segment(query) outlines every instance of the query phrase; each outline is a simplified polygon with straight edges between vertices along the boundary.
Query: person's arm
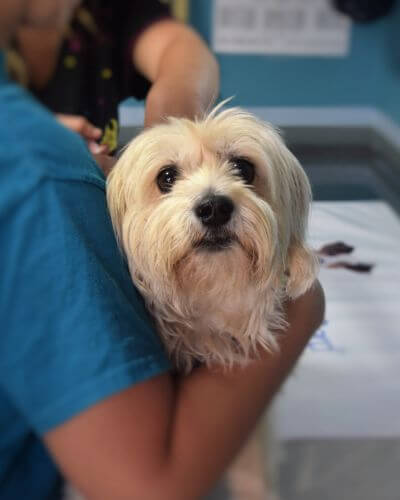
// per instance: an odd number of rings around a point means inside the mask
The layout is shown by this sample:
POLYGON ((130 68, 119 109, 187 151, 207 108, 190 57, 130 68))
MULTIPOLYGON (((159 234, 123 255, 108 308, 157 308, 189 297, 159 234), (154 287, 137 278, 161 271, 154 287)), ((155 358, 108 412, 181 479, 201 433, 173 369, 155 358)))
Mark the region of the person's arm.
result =
POLYGON ((99 403, 46 434, 45 442, 67 478, 90 500, 136 500, 186 500, 197 499, 204 495, 223 472, 255 424, 263 409, 270 401, 292 368, 312 334, 322 321, 324 312, 324 295, 318 282, 313 289, 286 307, 290 326, 280 342, 280 354, 263 354, 260 360, 254 362, 244 369, 235 369, 230 372, 200 368, 174 386, 170 376, 164 375, 139 384, 99 403))
POLYGON ((190 28, 172 19, 164 19, 150 25, 138 38, 134 45, 132 55, 134 64, 138 69, 152 84, 146 100, 145 127, 161 121, 165 116, 184 116, 190 118, 200 115, 209 110, 217 97, 219 89, 219 69, 215 58, 200 37, 190 28))
POLYGON ((83 138, 87 144, 89 151, 94 155, 105 155, 108 151, 108 146, 103 144, 98 144, 96 141, 100 139, 102 135, 102 130, 96 127, 85 117, 81 115, 76 115, 57 113, 55 115, 58 121, 67 128, 75 132, 83 138))

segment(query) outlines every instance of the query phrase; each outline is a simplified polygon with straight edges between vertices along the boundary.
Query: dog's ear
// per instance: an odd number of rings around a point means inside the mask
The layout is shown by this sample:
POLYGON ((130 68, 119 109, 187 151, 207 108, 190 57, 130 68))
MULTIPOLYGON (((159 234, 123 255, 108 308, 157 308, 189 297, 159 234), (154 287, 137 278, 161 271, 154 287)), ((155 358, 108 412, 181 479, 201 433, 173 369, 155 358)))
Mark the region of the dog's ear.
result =
POLYGON ((274 183, 277 188, 275 192, 275 209, 277 216, 281 241, 285 241, 283 251, 286 271, 288 275, 287 286, 287 295, 292 298, 298 297, 307 291, 316 279, 318 272, 318 259, 306 242, 308 221, 312 198, 311 187, 307 176, 297 159, 288 149, 278 134, 274 133, 270 145, 270 154, 275 164, 274 172, 275 176, 274 183))
POLYGON ((290 239, 287 257, 287 270, 289 274, 286 289, 287 295, 293 299, 298 297, 305 293, 313 284, 318 274, 318 258, 306 242, 309 215, 312 199, 311 187, 307 176, 302 167, 292 153, 288 151, 288 161, 290 165, 288 175, 289 199, 289 215, 290 239))
POLYGON ((119 244, 121 245, 122 241, 122 227, 123 219, 127 209, 124 178, 121 166, 117 163, 109 175, 107 179, 106 191, 108 208, 110 213, 113 227, 119 244))
POLYGON ((304 294, 312 285, 317 277, 319 265, 317 256, 304 242, 293 242, 289 248, 288 257, 288 278, 286 286, 286 292, 289 298, 294 299, 304 294))

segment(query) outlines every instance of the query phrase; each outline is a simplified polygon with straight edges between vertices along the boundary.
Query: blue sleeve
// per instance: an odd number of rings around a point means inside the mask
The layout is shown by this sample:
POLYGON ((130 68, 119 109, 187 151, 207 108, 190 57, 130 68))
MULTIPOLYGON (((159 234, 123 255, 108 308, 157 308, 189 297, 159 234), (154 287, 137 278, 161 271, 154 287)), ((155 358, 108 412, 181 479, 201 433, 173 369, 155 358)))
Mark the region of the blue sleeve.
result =
POLYGON ((24 202, 10 208, 5 224, 2 273, 0 288, 2 303, 0 345, 0 384, 29 423, 38 433, 43 433, 104 398, 127 387, 168 370, 170 365, 140 296, 132 284, 125 264, 117 247, 106 207, 104 189, 84 181, 42 179, 39 185, 24 202))

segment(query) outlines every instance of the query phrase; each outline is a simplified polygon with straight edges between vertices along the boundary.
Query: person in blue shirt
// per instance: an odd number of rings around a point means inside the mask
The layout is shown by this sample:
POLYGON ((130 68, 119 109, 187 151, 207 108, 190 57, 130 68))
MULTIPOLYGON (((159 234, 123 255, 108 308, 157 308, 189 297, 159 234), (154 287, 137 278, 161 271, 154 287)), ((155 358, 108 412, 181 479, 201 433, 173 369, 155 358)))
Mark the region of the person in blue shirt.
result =
POLYGON ((23 23, 42 24, 59 21, 76 0, 3 0, 0 4, 0 397, 0 499, 5 500, 43 500, 61 498, 62 482, 65 477, 89 499, 189 500, 201 497, 214 483, 237 451, 300 354, 310 336, 322 321, 324 308, 323 293, 318 283, 304 296, 286 307, 290 326, 282 341, 280 355, 262 354, 259 359, 244 369, 233 369, 229 374, 199 366, 188 377, 173 377, 170 373, 170 364, 117 248, 106 206, 104 178, 81 138, 56 122, 52 115, 7 78, 2 51, 16 28, 23 23))

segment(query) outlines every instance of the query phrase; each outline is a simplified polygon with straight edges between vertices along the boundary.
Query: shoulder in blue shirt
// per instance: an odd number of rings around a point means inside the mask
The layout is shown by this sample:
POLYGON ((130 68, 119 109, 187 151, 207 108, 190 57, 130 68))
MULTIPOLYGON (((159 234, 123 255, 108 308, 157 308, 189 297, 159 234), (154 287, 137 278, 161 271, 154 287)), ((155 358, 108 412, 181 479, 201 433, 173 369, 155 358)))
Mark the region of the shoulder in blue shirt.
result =
POLYGON ((22 90, 7 81, 0 59, 0 273, 0 328, 0 499, 29 498, 33 500, 51 498, 59 483, 58 474, 38 436, 106 397, 114 393, 169 369, 169 363, 139 294, 133 286, 116 244, 105 203, 104 178, 86 150, 82 140, 56 123, 51 115, 37 104, 22 90))

